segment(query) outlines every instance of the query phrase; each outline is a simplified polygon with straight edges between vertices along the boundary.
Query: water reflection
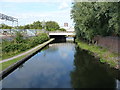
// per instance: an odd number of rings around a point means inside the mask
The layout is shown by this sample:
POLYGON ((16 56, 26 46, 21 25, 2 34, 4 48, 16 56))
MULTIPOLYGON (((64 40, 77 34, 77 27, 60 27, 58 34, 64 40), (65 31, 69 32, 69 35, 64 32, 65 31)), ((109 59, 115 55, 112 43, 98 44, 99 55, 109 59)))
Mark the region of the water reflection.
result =
POLYGON ((51 44, 38 53, 32 57, 22 65, 6 77, 2 80, 2 87, 5 88, 107 88, 105 87, 110 88, 116 89, 114 88, 117 87, 116 82, 120 84, 119 80, 115 79, 117 76, 116 71, 114 71, 108 68, 108 66, 104 64, 102 64, 92 56, 86 51, 80 50, 77 46, 75 49, 75 44, 73 43, 53 43, 55 44, 51 44))
POLYGON ((74 59, 74 63, 75 67, 73 71, 72 71, 70 75, 71 75, 71 79, 72 87, 75 88, 114 88, 112 89, 116 88, 116 83, 115 79, 110 73, 107 69, 107 66, 98 62, 97 60, 86 51, 84 51, 80 49, 77 46, 76 48, 76 52, 74 56, 75 57, 74 59))
POLYGON ((67 87, 71 88, 71 84, 70 81, 71 79, 69 75, 71 71, 72 71, 74 66, 73 67, 74 53, 74 46, 76 46, 72 43, 62 43, 61 45, 59 44, 55 44, 51 46, 50 45, 48 49, 45 49, 42 51, 38 53, 27 61, 27 62, 24 63, 24 67, 20 68, 17 69, 5 78, 3 80, 3 88, 69 88, 67 87))

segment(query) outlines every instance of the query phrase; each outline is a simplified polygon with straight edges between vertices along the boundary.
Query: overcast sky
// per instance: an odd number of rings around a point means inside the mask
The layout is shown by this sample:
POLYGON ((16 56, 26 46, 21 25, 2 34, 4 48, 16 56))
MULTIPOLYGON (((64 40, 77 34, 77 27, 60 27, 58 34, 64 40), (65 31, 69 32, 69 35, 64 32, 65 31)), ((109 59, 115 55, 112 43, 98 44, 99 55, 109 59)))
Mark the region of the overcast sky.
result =
MULTIPOLYGON (((64 22, 68 22, 70 27, 71 26, 73 25, 72 19, 71 21, 70 17, 70 13, 72 5, 72 0, 0 0, 0 13, 6 14, 7 15, 12 16, 19 19, 19 25, 23 25, 32 23, 33 22, 38 20, 41 21, 45 20, 46 21, 50 21, 50 20, 58 22, 61 25, 59 26, 63 26, 64 22)), ((5 23, 11 25, 11 22, 7 21, 2 21, 2 23, 5 23)), ((14 24, 15 26, 15 23, 14 24)))

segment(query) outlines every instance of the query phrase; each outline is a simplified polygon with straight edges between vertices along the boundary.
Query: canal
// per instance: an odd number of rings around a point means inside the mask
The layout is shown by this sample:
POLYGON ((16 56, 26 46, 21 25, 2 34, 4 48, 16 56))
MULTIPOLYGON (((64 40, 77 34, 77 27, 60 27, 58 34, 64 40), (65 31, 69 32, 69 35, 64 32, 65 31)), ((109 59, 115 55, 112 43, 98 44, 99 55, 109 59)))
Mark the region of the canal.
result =
POLYGON ((119 83, 120 78, 118 75, 118 70, 111 69, 107 64, 100 63, 99 60, 95 59, 88 51, 81 50, 75 43, 69 42, 63 42, 59 43, 52 43, 47 46, 41 51, 40 51, 35 55, 28 60, 7 76, 2 80, 2 88, 113 88, 113 90, 119 90, 115 88, 119 88, 120 90, 120 81, 119 83))

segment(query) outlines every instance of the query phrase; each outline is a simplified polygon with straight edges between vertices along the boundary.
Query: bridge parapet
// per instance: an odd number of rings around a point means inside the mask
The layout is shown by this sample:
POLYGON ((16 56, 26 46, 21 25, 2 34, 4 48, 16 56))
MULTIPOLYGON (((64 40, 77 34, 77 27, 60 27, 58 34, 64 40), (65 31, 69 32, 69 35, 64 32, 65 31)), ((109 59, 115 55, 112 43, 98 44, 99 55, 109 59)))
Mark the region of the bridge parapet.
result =
POLYGON ((49 35, 76 35, 76 33, 72 31, 50 31, 49 33, 48 31, 49 35))

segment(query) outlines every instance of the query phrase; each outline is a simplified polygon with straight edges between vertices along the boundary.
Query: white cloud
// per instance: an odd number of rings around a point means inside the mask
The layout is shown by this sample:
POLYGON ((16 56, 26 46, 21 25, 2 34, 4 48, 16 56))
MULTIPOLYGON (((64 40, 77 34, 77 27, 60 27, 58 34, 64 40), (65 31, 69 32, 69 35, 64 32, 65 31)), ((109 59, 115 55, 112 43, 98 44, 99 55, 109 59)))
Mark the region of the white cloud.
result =
POLYGON ((66 3, 68 2, 62 2, 59 7, 59 9, 64 9, 69 7, 70 6, 66 3))

